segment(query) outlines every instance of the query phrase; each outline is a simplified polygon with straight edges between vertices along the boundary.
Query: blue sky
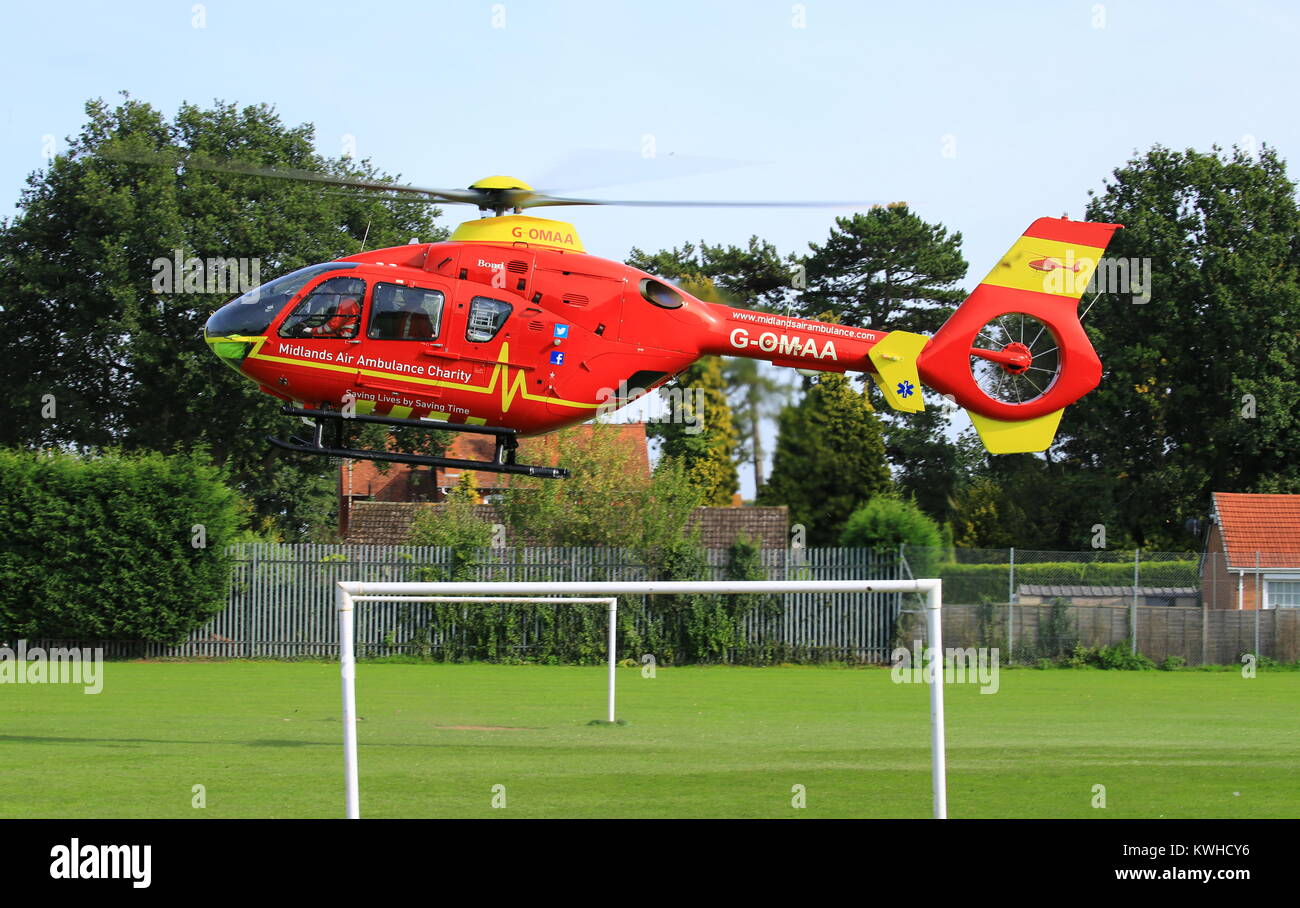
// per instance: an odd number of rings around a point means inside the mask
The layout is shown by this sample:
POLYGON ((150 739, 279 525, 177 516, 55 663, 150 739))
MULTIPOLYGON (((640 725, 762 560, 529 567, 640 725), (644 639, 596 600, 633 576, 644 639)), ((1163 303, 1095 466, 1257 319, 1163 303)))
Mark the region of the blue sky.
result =
MULTIPOLYGON (((212 0, 197 10, 193 2, 7 4, 0 16, 7 44, 0 66, 8 90, 0 100, 0 215, 11 216, 26 174, 42 166, 48 136, 61 140, 79 129, 88 97, 111 99, 123 89, 171 114, 182 101, 269 102, 289 124, 314 123, 320 152, 338 156, 348 142, 383 169, 422 186, 462 186, 493 172, 517 175, 541 188, 609 182, 605 169, 651 181, 592 186, 592 196, 693 199, 818 198, 908 200, 919 214, 963 234, 972 287, 1031 220, 1043 215, 1081 216, 1088 197, 1117 165, 1156 143, 1178 148, 1267 142, 1291 160, 1300 138, 1295 101, 1300 12, 1272 2, 1044 2, 963 4, 911 2, 656 2, 259 3, 212 0), (595 151, 606 152, 600 172, 581 161, 595 151)), ((620 259, 634 246, 652 250, 693 240, 742 243, 756 233, 788 252, 825 238, 833 211, 574 209, 567 212, 591 252, 620 259)))

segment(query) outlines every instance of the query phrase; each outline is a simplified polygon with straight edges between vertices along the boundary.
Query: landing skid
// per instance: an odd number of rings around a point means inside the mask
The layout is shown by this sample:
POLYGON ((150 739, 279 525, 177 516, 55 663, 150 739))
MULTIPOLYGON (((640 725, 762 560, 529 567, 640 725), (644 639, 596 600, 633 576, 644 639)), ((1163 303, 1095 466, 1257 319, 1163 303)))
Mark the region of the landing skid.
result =
POLYGON ((340 411, 307 409, 285 406, 280 409, 283 414, 311 419, 315 422, 312 439, 308 441, 294 435, 286 440, 267 435, 267 440, 278 448, 318 456, 371 460, 425 466, 531 476, 543 478, 567 478, 570 472, 564 468, 518 464, 515 459, 518 445, 516 430, 502 427, 469 425, 428 420, 388 417, 365 414, 346 415, 340 411), (492 461, 483 461, 344 447, 342 443, 342 427, 348 421, 495 436, 494 454, 492 461), (335 445, 327 446, 324 442, 325 421, 333 421, 335 425, 335 445))

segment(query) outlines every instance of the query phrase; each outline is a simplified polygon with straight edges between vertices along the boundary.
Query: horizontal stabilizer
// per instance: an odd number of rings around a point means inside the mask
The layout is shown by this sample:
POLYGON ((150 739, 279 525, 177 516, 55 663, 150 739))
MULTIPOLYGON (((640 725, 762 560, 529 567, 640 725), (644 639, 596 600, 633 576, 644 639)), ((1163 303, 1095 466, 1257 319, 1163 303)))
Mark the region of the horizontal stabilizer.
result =
POLYGON ((1059 427, 1063 408, 1040 417, 1014 421, 1006 421, 989 418, 972 411, 967 411, 986 449, 993 454, 1029 453, 1045 451, 1051 444, 1059 427))
POLYGON ((922 412, 924 407, 917 367, 917 357, 930 339, 926 336, 904 331, 892 331, 870 349, 868 356, 877 371, 871 375, 884 395, 887 402, 893 409, 904 412, 922 412))

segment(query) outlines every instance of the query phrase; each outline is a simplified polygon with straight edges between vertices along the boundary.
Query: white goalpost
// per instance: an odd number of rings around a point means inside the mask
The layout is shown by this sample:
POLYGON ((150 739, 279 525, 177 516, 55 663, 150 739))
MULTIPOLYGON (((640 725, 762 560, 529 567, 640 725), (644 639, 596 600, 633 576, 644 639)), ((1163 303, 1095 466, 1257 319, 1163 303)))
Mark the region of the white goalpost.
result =
POLYGON ((337 582, 336 602, 339 619, 346 818, 355 819, 360 817, 356 721, 355 666, 355 604, 370 601, 605 604, 608 612, 608 722, 615 722, 615 695, 617 595, 829 593, 925 593, 929 646, 939 661, 930 681, 930 702, 933 817, 941 820, 947 817, 941 610, 942 604, 942 581, 936 578, 906 580, 696 581, 599 581, 337 582))

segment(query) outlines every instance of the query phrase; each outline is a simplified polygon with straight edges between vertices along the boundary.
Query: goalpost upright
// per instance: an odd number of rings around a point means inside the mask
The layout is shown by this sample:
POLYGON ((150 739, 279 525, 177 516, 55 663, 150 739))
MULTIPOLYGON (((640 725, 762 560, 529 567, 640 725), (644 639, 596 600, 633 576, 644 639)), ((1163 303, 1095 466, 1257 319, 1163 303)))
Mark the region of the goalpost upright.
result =
POLYGON ((340 625, 340 665, 342 682, 346 817, 359 818, 355 688, 355 603, 369 601, 490 602, 530 602, 605 603, 609 612, 608 657, 609 721, 614 722, 614 699, 617 595, 688 594, 867 593, 925 593, 929 649, 936 655, 926 670, 930 691, 933 816, 939 820, 947 817, 943 686, 942 583, 937 577, 911 580, 694 581, 589 581, 337 582, 336 601, 340 625))

